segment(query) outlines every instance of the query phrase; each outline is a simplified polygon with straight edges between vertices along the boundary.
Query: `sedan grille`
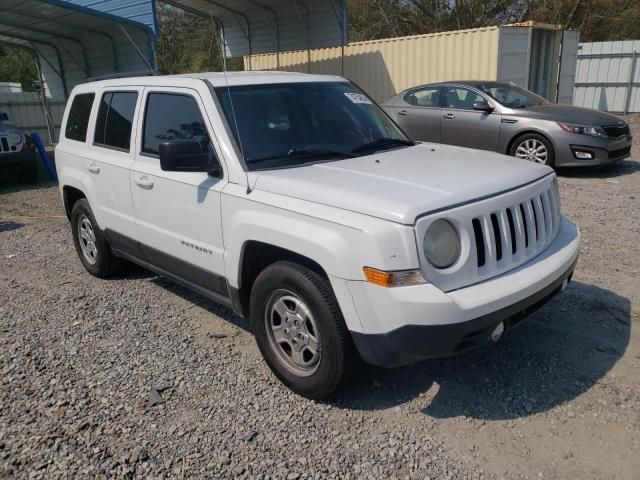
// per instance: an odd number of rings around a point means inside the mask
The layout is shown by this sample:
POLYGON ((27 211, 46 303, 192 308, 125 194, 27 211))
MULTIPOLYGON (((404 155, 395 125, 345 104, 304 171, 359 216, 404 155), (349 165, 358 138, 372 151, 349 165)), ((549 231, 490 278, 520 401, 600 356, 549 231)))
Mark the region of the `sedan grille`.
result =
POLYGON ((613 138, 617 138, 626 135, 630 135, 630 129, 629 125, 625 123, 624 125, 620 125, 604 126, 602 127, 607 134, 608 137, 613 138))
POLYGON ((624 148, 608 152, 608 158, 611 159, 616 159, 622 157, 627 156, 630 154, 631 148, 630 146, 624 148))
POLYGON ((560 224, 559 201, 556 188, 549 188, 524 201, 510 205, 493 212, 472 219, 473 238, 475 242, 476 263, 481 277, 493 274, 498 274, 508 269, 515 263, 521 263, 534 256, 546 248, 555 237, 560 224))

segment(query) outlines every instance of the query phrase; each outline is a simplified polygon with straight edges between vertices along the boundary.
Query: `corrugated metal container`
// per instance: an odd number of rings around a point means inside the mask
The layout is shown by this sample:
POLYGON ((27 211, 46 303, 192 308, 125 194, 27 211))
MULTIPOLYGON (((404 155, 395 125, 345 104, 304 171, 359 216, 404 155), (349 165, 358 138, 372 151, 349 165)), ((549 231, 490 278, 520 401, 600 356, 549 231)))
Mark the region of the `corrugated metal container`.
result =
POLYGON ((410 87, 426 83, 451 80, 498 80, 513 81, 525 87, 535 83, 537 91, 548 98, 556 98, 559 55, 563 32, 555 26, 527 23, 520 25, 482 28, 352 43, 344 47, 344 53, 341 47, 300 51, 282 52, 278 58, 276 54, 255 55, 244 59, 246 70, 275 70, 279 60, 280 70, 339 75, 345 76, 359 85, 378 101, 383 101, 398 92, 410 87))
POLYGON ((574 105, 617 113, 640 112, 640 40, 632 41, 598 42, 581 44, 578 52, 574 96, 574 105))

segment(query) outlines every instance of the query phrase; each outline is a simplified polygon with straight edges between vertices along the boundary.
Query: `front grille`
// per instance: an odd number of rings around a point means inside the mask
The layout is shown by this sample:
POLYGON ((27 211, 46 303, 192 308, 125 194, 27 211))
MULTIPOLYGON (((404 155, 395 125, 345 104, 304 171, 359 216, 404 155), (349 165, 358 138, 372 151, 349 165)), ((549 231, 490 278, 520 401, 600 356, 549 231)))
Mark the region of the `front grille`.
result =
POLYGON ((471 226, 474 233, 476 260, 478 271, 481 277, 498 274, 508 269, 515 263, 520 264, 545 249, 555 237, 560 224, 559 205, 559 199, 556 188, 550 187, 526 200, 477 217, 472 219, 471 226))
POLYGON ((608 154, 609 159, 615 159, 620 157, 627 156, 630 154, 631 146, 627 146, 627 147, 620 149, 612 151, 609 151, 608 154))
POLYGON ((608 137, 613 138, 617 138, 626 135, 630 134, 630 129, 629 125, 625 123, 624 125, 620 125, 604 126, 602 127, 607 134, 608 137))
POLYGON ((461 232, 461 253, 458 262, 449 268, 439 269, 432 265, 424 254, 424 249, 419 249, 421 267, 424 277, 444 292, 452 291, 482 282, 504 274, 523 265, 545 250, 556 238, 561 226, 560 201, 555 175, 551 174, 516 189, 484 199, 420 218, 416 222, 415 229, 417 242, 423 242, 429 226, 439 218, 450 220, 461 232))
POLYGON ((0 152, 4 152, 9 151, 9 147, 8 142, 6 137, 0 137, 0 152))

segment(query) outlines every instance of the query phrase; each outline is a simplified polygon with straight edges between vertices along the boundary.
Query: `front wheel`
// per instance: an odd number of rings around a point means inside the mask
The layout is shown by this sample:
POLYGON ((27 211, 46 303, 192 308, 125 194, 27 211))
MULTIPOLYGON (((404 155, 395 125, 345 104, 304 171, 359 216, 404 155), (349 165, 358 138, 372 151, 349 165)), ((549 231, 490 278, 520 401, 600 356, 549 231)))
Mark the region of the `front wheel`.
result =
POLYGON ((296 393, 312 399, 323 399, 334 393, 341 385, 352 364, 354 354, 351 340, 335 297, 327 280, 317 273, 296 263, 283 261, 271 265, 260 273, 252 289, 250 310, 257 344, 268 366, 281 381, 296 393))
POLYGON ((555 154, 552 146, 548 139, 541 135, 532 133, 521 136, 514 141, 510 151, 510 155, 523 159, 554 167, 555 154))

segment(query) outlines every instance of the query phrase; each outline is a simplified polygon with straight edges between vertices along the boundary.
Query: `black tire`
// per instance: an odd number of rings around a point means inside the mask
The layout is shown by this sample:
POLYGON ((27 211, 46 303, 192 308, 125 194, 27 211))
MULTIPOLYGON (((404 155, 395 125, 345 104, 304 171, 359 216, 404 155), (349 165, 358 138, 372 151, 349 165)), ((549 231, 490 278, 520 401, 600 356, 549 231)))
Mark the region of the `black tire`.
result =
POLYGON ((553 146, 549 140, 542 135, 535 133, 526 133, 516 138, 513 142, 510 149, 509 154, 510 155, 515 157, 519 146, 528 141, 534 141, 542 143, 546 148, 547 153, 546 160, 544 164, 553 168, 555 164, 555 152, 553 146))
POLYGON ((329 397, 342 385, 348 373, 354 366, 356 360, 354 347, 337 302, 328 281, 316 272, 293 262, 281 261, 268 266, 258 276, 251 291, 250 309, 254 332, 258 346, 267 364, 276 376, 293 391, 305 397, 318 400, 329 397), (280 300, 291 298, 290 294, 294 295, 306 306, 313 317, 314 328, 318 330, 315 334, 320 337, 319 359, 314 366, 315 370, 301 374, 292 371, 292 367, 283 356, 284 349, 278 346, 268 330, 274 320, 272 316, 267 317, 267 312, 272 312, 272 305, 280 300))
POLYGON ((83 197, 73 205, 70 220, 75 247, 80 260, 86 270, 91 274, 100 278, 104 278, 116 272, 121 265, 120 259, 114 256, 111 249, 97 223, 87 200, 83 197), (85 220, 88 221, 95 237, 95 254, 92 258, 93 262, 85 255, 81 242, 86 246, 86 241, 80 237, 80 223, 85 220))

